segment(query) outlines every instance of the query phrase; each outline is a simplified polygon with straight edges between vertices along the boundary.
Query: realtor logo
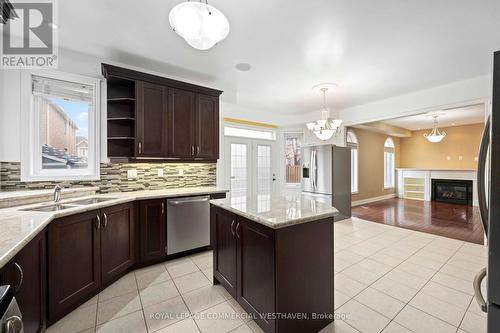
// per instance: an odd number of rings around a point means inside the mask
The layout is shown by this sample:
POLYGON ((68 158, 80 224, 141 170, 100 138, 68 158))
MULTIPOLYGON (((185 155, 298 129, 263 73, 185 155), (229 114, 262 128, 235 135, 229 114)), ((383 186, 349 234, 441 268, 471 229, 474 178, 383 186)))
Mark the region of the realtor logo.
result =
POLYGON ((9 20, 4 24, 0 24, 0 29, 2 30, 1 57, 0 67, 5 69, 14 68, 57 68, 57 37, 56 10, 55 1, 51 0, 42 0, 37 2, 17 1, 12 3, 13 9, 17 17, 9 20))

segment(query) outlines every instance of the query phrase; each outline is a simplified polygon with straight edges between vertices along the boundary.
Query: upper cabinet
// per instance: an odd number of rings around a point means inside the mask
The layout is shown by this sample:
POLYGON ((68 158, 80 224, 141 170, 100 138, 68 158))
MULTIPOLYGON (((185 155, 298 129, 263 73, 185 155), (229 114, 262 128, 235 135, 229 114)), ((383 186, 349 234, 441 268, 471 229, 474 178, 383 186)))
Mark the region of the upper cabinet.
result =
POLYGON ((189 91, 174 89, 171 92, 170 117, 169 142, 170 150, 172 157, 181 158, 194 158, 195 154, 195 131, 196 127, 195 94, 189 91))
POLYGON ((219 98, 207 95, 199 94, 198 93, 196 103, 196 158, 211 159, 215 160, 219 158, 219 98), (214 135, 215 132, 218 135, 214 135))
POLYGON ((144 82, 137 82, 137 126, 136 124, 137 135, 136 156, 141 157, 162 157, 167 156, 168 152, 167 147, 168 111, 168 88, 162 86, 144 82))
POLYGON ((102 71, 107 80, 108 132, 108 155, 112 161, 121 162, 147 161, 170 162, 215 162, 219 157, 219 98, 221 91, 118 67, 102 63, 102 71))

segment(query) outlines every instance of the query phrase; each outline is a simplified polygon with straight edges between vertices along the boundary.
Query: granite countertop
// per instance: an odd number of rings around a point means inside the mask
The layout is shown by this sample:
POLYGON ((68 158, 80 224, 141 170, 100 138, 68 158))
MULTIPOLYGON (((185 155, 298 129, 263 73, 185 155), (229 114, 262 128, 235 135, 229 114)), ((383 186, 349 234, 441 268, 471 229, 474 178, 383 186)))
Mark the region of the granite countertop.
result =
MULTIPOLYGON (((41 212, 25 211, 24 209, 48 205, 54 202, 48 202, 0 209, 0 269, 13 257, 32 239, 48 225, 53 220, 57 218, 93 210, 137 200, 174 197, 223 193, 227 192, 227 190, 215 187, 193 187, 188 188, 156 190, 129 192, 115 192, 104 194, 99 194, 63 200, 59 203, 66 203, 91 197, 99 197, 114 198, 111 200, 89 205, 81 206, 54 212, 41 212)), ((16 195, 16 200, 23 197, 16 195)))
POLYGON ((327 204, 317 201, 315 197, 304 195, 278 196, 259 196, 255 197, 239 196, 237 197, 229 195, 226 199, 216 199, 209 201, 214 205, 222 208, 269 227, 276 229, 335 216, 339 213, 337 209, 327 204))

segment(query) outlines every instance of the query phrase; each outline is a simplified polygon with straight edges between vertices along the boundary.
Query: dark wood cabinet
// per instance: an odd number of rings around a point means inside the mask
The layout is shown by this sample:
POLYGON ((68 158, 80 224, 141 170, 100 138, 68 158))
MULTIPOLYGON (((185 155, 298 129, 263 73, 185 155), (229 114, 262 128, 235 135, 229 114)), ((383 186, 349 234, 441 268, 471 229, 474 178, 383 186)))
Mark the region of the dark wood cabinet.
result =
POLYGON ((72 310, 99 290, 101 282, 100 245, 100 220, 99 211, 91 211, 85 213, 64 217, 53 221, 48 228, 48 297, 49 305, 48 312, 49 322, 53 322, 72 310))
POLYGON ((170 153, 172 157, 181 158, 194 158, 195 154, 195 134, 196 124, 195 119, 196 115, 195 102, 195 94, 191 92, 172 88, 170 100, 171 100, 169 111, 170 115, 169 144, 170 153))
POLYGON ((154 199, 152 200, 144 200, 139 203, 140 246, 140 259, 141 263, 145 263, 159 261, 165 259, 167 251, 166 250, 166 222, 165 199, 154 199))
POLYGON ((102 223, 100 239, 101 245, 101 264, 102 284, 106 285, 115 280, 126 272, 135 262, 135 242, 134 205, 128 203, 101 209, 101 223, 102 223))
POLYGON ((46 242, 45 231, 43 231, 33 239, 8 263, 4 266, 0 272, 0 284, 10 284, 14 289, 16 298, 23 317, 24 333, 36 333, 45 331, 46 323, 46 242))
POLYGON ((215 97, 201 94, 197 94, 196 121, 196 144, 195 142, 196 149, 195 154, 196 158, 201 158, 211 160, 217 160, 219 156, 219 99, 215 97))
POLYGON ((135 263, 134 258, 135 240, 134 203, 127 203, 102 209, 60 218, 52 222, 48 227, 48 320, 51 324, 96 294, 103 287, 120 277, 135 263))
POLYGON ((126 161, 135 162, 140 161, 177 162, 181 161, 192 162, 215 162, 219 156, 219 98, 221 91, 110 65, 102 64, 103 75, 107 78, 108 92, 108 154, 112 161, 122 162, 126 161), (135 141, 135 147, 131 146, 135 141))
POLYGON ((213 271, 214 275, 219 282, 224 285, 227 291, 235 298, 237 297, 237 241, 235 232, 236 222, 236 215, 225 210, 212 206, 211 209, 211 242, 214 249, 214 254, 213 271))
POLYGON ((137 118, 136 122, 137 126, 137 135, 136 156, 141 157, 162 157, 168 155, 167 132, 169 120, 168 113, 168 88, 158 85, 139 81, 137 84, 137 118))
MULTIPOLYGON (((245 309, 251 309, 251 312, 266 314, 275 312, 275 281, 274 230, 237 215, 237 225, 235 231, 237 238, 237 256, 238 260, 237 269, 237 300, 245 309)), ((270 331, 274 325, 274 319, 260 319, 261 324, 268 326, 270 331)))
POLYGON ((220 283, 234 297, 244 310, 255 315, 255 321, 264 331, 274 333, 317 332, 333 321, 334 305, 333 222, 333 217, 276 229, 268 227, 211 204, 211 232, 214 260, 214 283, 220 283), (265 316, 272 313, 291 314, 310 314, 315 313, 325 315, 317 318, 297 318, 265 316))

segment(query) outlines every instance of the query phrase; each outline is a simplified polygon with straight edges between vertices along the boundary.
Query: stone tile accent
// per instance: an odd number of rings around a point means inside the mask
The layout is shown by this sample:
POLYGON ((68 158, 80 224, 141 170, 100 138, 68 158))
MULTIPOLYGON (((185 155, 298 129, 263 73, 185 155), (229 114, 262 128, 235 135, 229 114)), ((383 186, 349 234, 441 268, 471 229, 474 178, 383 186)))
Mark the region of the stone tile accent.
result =
POLYGON ((4 191, 17 190, 44 189, 52 188, 56 184, 60 184, 64 187, 77 187, 96 186, 100 187, 100 193, 121 192, 175 188, 209 186, 216 186, 216 163, 181 163, 177 164, 167 163, 135 163, 131 164, 113 163, 101 163, 101 170, 100 168, 101 179, 97 181, 72 181, 54 182, 50 181, 36 182, 20 182, 20 162, 0 162, 0 190, 4 191), (127 179, 127 169, 137 169, 138 178, 134 179, 127 179), (163 169, 164 177, 158 177, 158 169, 163 169), (179 169, 184 169, 184 174, 179 177, 179 169))

